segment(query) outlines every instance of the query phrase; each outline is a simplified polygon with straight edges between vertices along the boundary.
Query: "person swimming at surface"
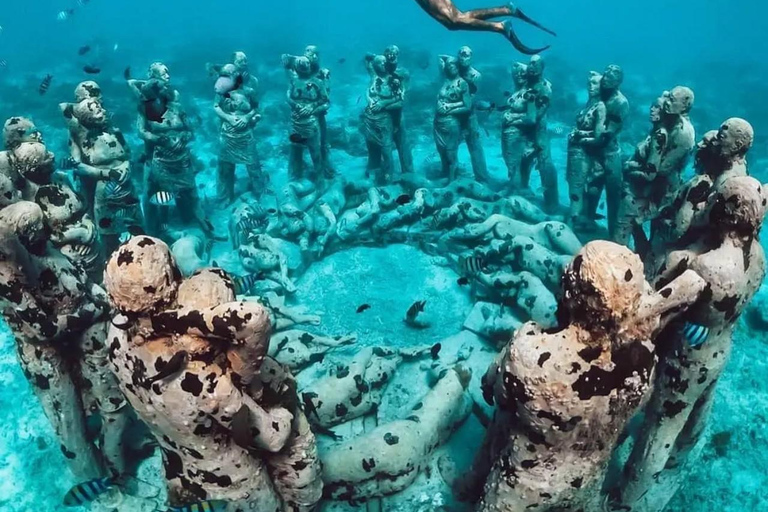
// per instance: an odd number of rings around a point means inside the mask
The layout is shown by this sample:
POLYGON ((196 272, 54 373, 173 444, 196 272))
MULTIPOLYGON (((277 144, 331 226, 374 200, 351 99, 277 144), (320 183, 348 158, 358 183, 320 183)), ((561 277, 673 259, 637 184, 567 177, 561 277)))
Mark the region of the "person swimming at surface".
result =
POLYGON ((517 18, 555 36, 556 33, 546 28, 526 15, 511 2, 504 6, 491 8, 483 8, 466 11, 462 11, 457 8, 452 0, 415 0, 419 5, 433 18, 450 30, 490 31, 503 34, 521 54, 535 55, 549 48, 549 46, 538 48, 531 48, 525 45, 518 37, 510 20, 502 22, 496 21, 487 21, 492 19, 507 16, 517 18))

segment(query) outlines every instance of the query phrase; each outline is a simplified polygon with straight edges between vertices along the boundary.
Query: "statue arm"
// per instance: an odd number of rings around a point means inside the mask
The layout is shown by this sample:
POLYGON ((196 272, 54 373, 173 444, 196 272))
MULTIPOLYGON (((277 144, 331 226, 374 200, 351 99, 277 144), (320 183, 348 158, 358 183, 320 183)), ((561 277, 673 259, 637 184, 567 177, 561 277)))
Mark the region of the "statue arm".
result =
POLYGON ((199 309, 181 309, 164 311, 151 317, 151 331, 156 334, 171 335, 194 335, 236 344, 253 343, 253 339, 262 339, 267 344, 271 326, 268 313, 259 303, 239 301, 222 304, 211 308, 199 309))

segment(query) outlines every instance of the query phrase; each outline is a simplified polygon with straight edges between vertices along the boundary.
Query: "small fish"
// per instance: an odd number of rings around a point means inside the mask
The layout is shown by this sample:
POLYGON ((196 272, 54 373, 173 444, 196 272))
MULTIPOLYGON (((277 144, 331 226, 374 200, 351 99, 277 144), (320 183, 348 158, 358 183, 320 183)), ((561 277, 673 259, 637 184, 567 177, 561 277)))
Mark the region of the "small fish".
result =
POLYGON ((465 286, 469 284, 469 279, 466 277, 459 277, 456 282, 460 286, 465 286))
POLYGON ((683 329, 683 334, 688 343, 691 347, 696 348, 702 345, 706 341, 709 334, 709 329, 706 327, 701 325, 690 323, 686 323, 683 329))
POLYGON ((347 59, 345 58, 341 58, 338 60, 338 64, 340 64, 340 65, 345 63, 347 59))
POLYGON ((80 256, 86 256, 92 252, 92 246, 84 244, 74 244, 70 246, 74 252, 80 256))
POLYGON ((358 104, 359 105, 362 99, 362 95, 358 97, 356 104, 358 104))
POLYGON ((227 508, 229 502, 222 500, 205 500, 177 507, 170 507, 166 512, 224 512, 227 508))
POLYGON ((67 507, 82 506, 92 502, 115 486, 116 484, 114 480, 110 478, 99 478, 81 483, 74 486, 68 491, 63 500, 63 505, 67 507))
POLYGON ((404 205, 409 203, 412 201, 412 197, 410 195, 406 194, 401 194, 403 195, 398 196, 395 201, 398 205, 404 205))
POLYGON ((144 230, 141 226, 133 225, 127 227, 127 230, 130 235, 135 236, 139 236, 144 235, 146 234, 144 230))
POLYGON ((232 279, 235 289, 236 295, 244 294, 249 292, 258 281, 263 280, 264 276, 263 273, 258 273, 256 274, 251 274, 244 276, 234 276, 232 279))
POLYGON ((438 359, 440 351, 441 351, 442 347, 441 343, 437 343, 431 348, 430 353, 430 357, 434 360, 438 359))
POLYGON ((118 196, 122 193, 124 188, 123 183, 116 181, 109 181, 105 186, 105 193, 108 197, 113 198, 118 196))
POLYGON ((78 5, 82 7, 88 4, 89 4, 90 0, 77 0, 78 5))
POLYGON ((90 52, 91 48, 89 45, 87 45, 80 47, 78 50, 78 55, 81 56, 85 55, 90 52))
POLYGON ((131 78, 131 68, 132 67, 128 66, 124 69, 123 75, 125 80, 130 80, 131 78))
POLYGON ((361 313, 371 308, 372 307, 368 304, 363 304, 359 306, 356 311, 357 313, 361 313))
POLYGON ((152 384, 158 381, 165 379, 174 374, 179 372, 186 363, 186 361, 188 354, 186 351, 182 350, 173 355, 172 357, 155 376, 147 379, 147 384, 152 384))
POLYGON ((115 43, 113 47, 113 52, 117 52, 119 48, 119 47, 118 43, 115 43))
POLYGON ((475 274, 482 270, 486 268, 486 264, 483 258, 478 256, 462 256, 459 260, 459 266, 463 274, 475 274))
POLYGON ((250 411, 246 405, 242 405, 241 407, 233 417, 230 424, 231 435, 234 442, 243 448, 248 449, 253 445, 253 435, 251 429, 251 415, 250 411))
POLYGON ((42 81, 39 87, 39 93, 41 96, 46 94, 50 86, 53 79, 53 75, 49 74, 47 74, 42 81))
POLYGON ((68 20, 71 16, 75 14, 75 9, 70 8, 70 9, 63 10, 58 13, 57 18, 60 21, 64 21, 68 20))
POLYGON ((87 74, 98 74, 102 71, 99 67, 88 65, 87 65, 83 67, 83 71, 87 74))
POLYGON ((294 143, 299 144, 307 142, 308 139, 296 133, 292 133, 289 137, 290 142, 294 143))
POLYGON ((4 59, 0 59, 0 69, 4 69, 7 68, 8 64, 6 60, 4 59))
POLYGON ((301 396, 304 409, 307 419, 310 419, 313 413, 319 422, 320 417, 312 400, 314 398, 318 398, 317 394, 313 392, 304 392, 301 396))
POLYGON ((176 199, 174 194, 164 191, 159 191, 153 195, 150 199, 150 203, 157 206, 176 206, 176 199))
POLYGON ((425 310, 426 301, 415 301, 409 308, 405 316, 410 319, 415 319, 417 315, 425 310))

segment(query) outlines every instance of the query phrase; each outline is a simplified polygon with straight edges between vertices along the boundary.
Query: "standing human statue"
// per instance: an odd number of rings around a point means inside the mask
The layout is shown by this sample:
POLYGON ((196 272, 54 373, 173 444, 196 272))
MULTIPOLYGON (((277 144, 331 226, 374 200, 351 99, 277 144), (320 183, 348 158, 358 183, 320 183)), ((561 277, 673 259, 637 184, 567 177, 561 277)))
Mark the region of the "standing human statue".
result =
POLYGON ((510 187, 518 177, 525 159, 529 159, 533 153, 532 147, 523 134, 523 124, 528 112, 528 105, 530 101, 530 95, 526 86, 527 82, 527 65, 516 61, 512 66, 512 75, 514 91, 507 99, 507 104, 502 116, 501 131, 501 144, 502 154, 508 173, 510 187))
POLYGON ((461 137, 465 140, 470 157, 475 180, 481 183, 489 183, 490 179, 481 138, 480 129, 474 103, 476 95, 479 89, 479 83, 482 77, 481 73, 472 66, 473 51, 469 46, 463 46, 458 50, 457 65, 459 75, 468 85, 470 97, 470 108, 468 112, 457 114, 461 123, 461 137))
POLYGON ((694 92, 687 87, 679 86, 662 95, 657 106, 652 107, 652 130, 648 137, 639 147, 635 155, 625 166, 623 190, 614 238, 615 242, 627 245, 634 233, 636 247, 641 237, 641 227, 645 222, 654 220, 663 208, 674 200, 682 184, 683 173, 689 161, 695 145, 695 130, 688 116, 694 102, 694 92))
POLYGON ((375 183, 382 186, 394 178, 395 168, 393 158, 395 146, 395 136, 394 117, 391 111, 396 109, 402 111, 403 98, 400 81, 388 72, 386 65, 387 59, 383 56, 376 56, 371 60, 372 76, 371 83, 366 93, 367 105, 361 116, 361 130, 365 137, 368 150, 367 174, 374 172, 375 183))
POLYGON ((291 122, 289 174, 292 180, 308 179, 316 183, 322 180, 326 175, 325 170, 326 162, 323 157, 322 142, 322 128, 320 120, 320 114, 324 114, 330 105, 325 82, 312 73, 311 61, 306 57, 296 57, 289 75, 290 82, 287 94, 287 101, 291 109, 291 122), (306 173, 304 169, 303 153, 305 149, 309 152, 312 163, 312 172, 306 173))
MULTIPOLYGON (((305 50, 302 56, 309 60, 310 68, 310 74, 323 88, 325 92, 325 104, 315 112, 318 122, 320 137, 321 156, 323 165, 323 178, 331 178, 336 174, 330 161, 330 148, 327 135, 327 121, 326 117, 330 106, 330 70, 326 68, 321 67, 318 47, 314 45, 308 45, 305 50)), ((282 57, 283 66, 288 71, 289 75, 295 72, 299 57, 285 54, 282 57)))
POLYGON ((434 123, 434 136, 437 149, 440 156, 442 169, 441 178, 448 179, 449 184, 457 178, 458 170, 458 149, 464 123, 472 107, 472 99, 469 85, 459 74, 458 61, 455 57, 447 56, 440 56, 440 66, 445 79, 438 95, 436 113, 434 123))
POLYGON ((226 64, 219 70, 219 76, 214 87, 216 95, 214 102, 214 110, 221 122, 219 140, 220 144, 217 183, 217 198, 226 204, 231 203, 235 194, 235 171, 238 164, 245 165, 248 175, 248 188, 257 198, 261 195, 268 184, 268 179, 263 172, 254 129, 261 118, 257 93, 258 81, 252 77, 246 82, 240 69, 234 64, 226 64))
POLYGON ((596 190, 602 191, 602 182, 605 178, 599 151, 606 120, 606 108, 600 94, 601 73, 591 71, 588 81, 588 102, 577 116, 575 128, 568 136, 567 168, 566 177, 568 182, 570 203, 568 221, 576 229, 594 227, 594 216, 599 198, 596 190))
POLYGON ((603 73, 601 83, 601 98, 606 108, 606 120, 601 147, 600 156, 605 173, 604 183, 606 194, 606 205, 609 237, 615 234, 622 189, 622 156, 619 137, 629 110, 629 103, 620 90, 624 77, 623 70, 618 65, 609 65, 603 73))

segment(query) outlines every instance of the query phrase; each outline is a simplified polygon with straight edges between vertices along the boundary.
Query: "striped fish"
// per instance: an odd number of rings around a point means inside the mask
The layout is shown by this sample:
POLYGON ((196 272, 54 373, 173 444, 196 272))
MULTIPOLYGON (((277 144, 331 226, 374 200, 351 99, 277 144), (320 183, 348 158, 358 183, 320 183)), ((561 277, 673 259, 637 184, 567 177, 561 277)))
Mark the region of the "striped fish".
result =
POLYGON ((235 288, 235 294, 240 295, 249 292, 258 281, 264 278, 263 272, 258 274, 251 274, 244 276, 236 276, 232 278, 233 283, 235 288))
POLYGON ((94 501, 101 495, 108 491, 116 485, 115 481, 110 478, 99 478, 78 484, 71 488, 65 496, 63 502, 64 506, 70 507, 81 506, 94 501))
POLYGON ((109 181, 105 187, 105 193, 108 197, 112 198, 116 197, 120 195, 124 192, 124 187, 123 183, 115 181, 109 181))
POLYGON ((486 264, 484 259, 481 256, 464 256, 460 257, 459 262, 459 266, 461 270, 462 274, 475 274, 486 268, 486 264))
POLYGON ((176 206, 176 199, 174 194, 164 191, 159 191, 152 196, 149 200, 151 204, 158 206, 176 206))
POLYGON ((167 512, 222 512, 226 510, 227 506, 227 502, 222 500, 205 500, 207 501, 196 502, 196 503, 184 505, 180 507, 170 507, 167 512))
POLYGON ((694 348, 701 346, 706 340, 709 334, 709 329, 704 326, 692 323, 686 323, 683 329, 683 335, 690 346, 694 348))
POLYGON ((92 245, 80 244, 72 244, 71 249, 78 255, 83 257, 89 255, 93 249, 92 245))

